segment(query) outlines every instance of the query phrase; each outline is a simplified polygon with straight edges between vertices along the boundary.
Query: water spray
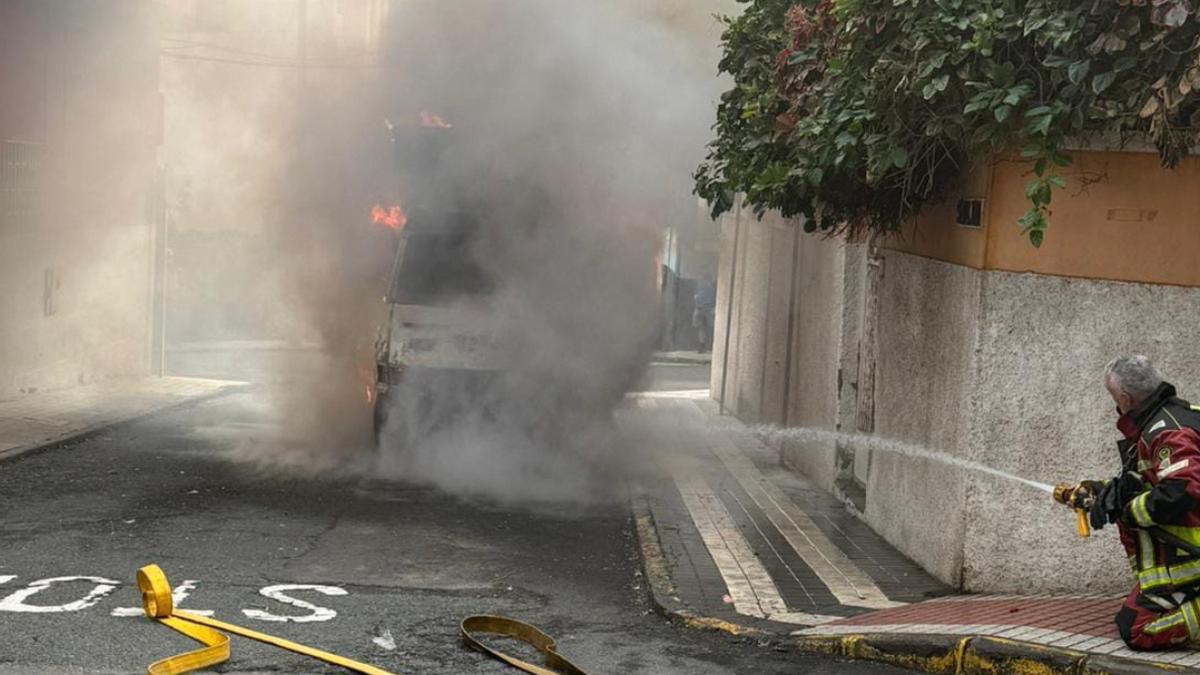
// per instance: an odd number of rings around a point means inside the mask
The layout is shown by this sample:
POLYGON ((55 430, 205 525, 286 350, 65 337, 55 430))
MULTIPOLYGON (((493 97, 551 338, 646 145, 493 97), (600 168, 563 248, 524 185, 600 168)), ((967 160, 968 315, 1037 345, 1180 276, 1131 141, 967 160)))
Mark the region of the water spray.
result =
POLYGON ((780 438, 797 442, 816 441, 832 441, 846 446, 859 448, 874 452, 883 452, 927 460, 981 474, 985 474, 1023 485, 1050 494, 1054 494, 1055 486, 1035 481, 977 462, 919 445, 866 434, 844 432, 811 427, 792 427, 760 426, 754 428, 755 433, 766 438, 780 438))
POLYGON ((849 446, 928 460, 1017 483, 1050 494, 1055 501, 1075 510, 1077 519, 1077 531, 1080 537, 1089 537, 1091 533, 1088 513, 1094 500, 1098 485, 1089 480, 1073 485, 1064 483, 1052 485, 1028 479, 976 462, 918 445, 861 434, 856 434, 816 428, 783 428, 771 426, 761 426, 754 429, 759 435, 796 441, 833 441, 849 446))

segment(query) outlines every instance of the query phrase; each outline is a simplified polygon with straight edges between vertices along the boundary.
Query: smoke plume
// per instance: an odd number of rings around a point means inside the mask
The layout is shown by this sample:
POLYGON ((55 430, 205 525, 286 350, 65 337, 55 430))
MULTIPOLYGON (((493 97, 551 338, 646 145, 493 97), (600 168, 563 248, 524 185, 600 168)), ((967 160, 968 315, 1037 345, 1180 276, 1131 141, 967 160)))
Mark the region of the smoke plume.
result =
MULTIPOLYGON (((321 356, 300 352, 270 365, 290 372, 270 393, 284 432, 241 443, 235 456, 262 466, 317 472, 349 469, 505 500, 588 500, 604 496, 627 456, 611 426, 611 412, 640 377, 658 334, 656 260, 665 226, 695 216, 689 176, 703 149, 715 95, 716 9, 683 2, 587 2, 583 0, 433 1, 392 2, 375 69, 357 76, 335 71, 311 75, 296 121, 300 142, 271 158, 291 168, 279 181, 278 192, 289 195, 267 225, 273 258, 264 279, 286 316, 287 333, 314 341, 321 356), (363 399, 374 368, 374 342, 388 314, 380 299, 387 290, 393 234, 368 221, 372 204, 401 202, 414 218, 455 209, 470 212, 481 227, 469 251, 493 287, 483 317, 505 365, 483 386, 463 386, 457 379, 410 372, 390 394, 378 449, 373 448, 370 405, 363 399), (397 164, 388 126, 431 112, 452 125, 435 165, 397 164)), ((319 28, 309 27, 314 44, 319 44, 319 28)))

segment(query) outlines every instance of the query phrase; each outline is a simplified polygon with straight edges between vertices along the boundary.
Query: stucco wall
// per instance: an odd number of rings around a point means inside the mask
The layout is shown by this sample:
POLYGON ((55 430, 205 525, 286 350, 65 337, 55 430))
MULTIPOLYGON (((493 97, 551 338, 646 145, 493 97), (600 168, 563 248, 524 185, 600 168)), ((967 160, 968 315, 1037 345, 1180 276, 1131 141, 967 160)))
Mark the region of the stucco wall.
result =
MULTIPOLYGON (((840 241, 801 235, 797 249, 794 277, 796 302, 793 319, 791 353, 792 370, 789 380, 787 425, 795 427, 816 428, 832 430, 837 428, 839 400, 839 368, 842 362, 843 334, 842 318, 846 253, 846 245, 840 241)), ((832 489, 836 475, 835 458, 836 448, 832 438, 811 438, 805 441, 785 440, 781 446, 783 461, 826 489, 832 489)), ((857 350, 856 336, 851 348, 857 350)))
MULTIPOLYGON (((883 250, 879 286, 873 447, 895 440, 939 454, 940 460, 884 448, 871 451, 863 518, 894 545, 944 581, 978 592, 1119 592, 1130 584, 1127 567, 1113 527, 1082 541, 1074 531, 1074 516, 1036 488, 955 464, 961 459, 1042 483, 1111 477, 1116 472, 1114 413, 1102 385, 1102 368, 1115 354, 1148 353, 1186 397, 1200 400, 1200 365, 1190 338, 1200 327, 1200 289, 979 269, 894 250, 883 250)), ((864 247, 808 236, 792 239, 786 231, 752 219, 742 220, 733 324, 728 410, 747 422, 778 421, 764 412, 776 405, 780 345, 790 349, 785 422, 795 428, 854 429, 867 262, 864 247), (790 333, 779 329, 790 312, 790 333)), ((801 433, 779 445, 782 461, 828 490, 834 487, 838 469, 833 439, 801 433)), ((727 309, 734 222, 724 223, 718 314, 719 335, 727 309)), ((719 382, 722 359, 720 336, 714 358, 714 384, 719 382)))
POLYGON ((726 410, 744 420, 756 423, 782 423, 784 410, 793 233, 791 224, 771 216, 762 220, 743 213, 739 227, 736 215, 722 219, 715 335, 711 378, 713 397, 723 401, 726 410), (726 311, 733 311, 727 341, 725 333, 726 311), (738 237, 735 266, 733 242, 736 232, 738 237))
POLYGON ((1044 244, 1038 249, 1030 245, 1017 222, 1030 206, 1024 191, 1032 173, 1032 163, 1014 156, 999 156, 968 169, 942 202, 926 205, 919 215, 884 243, 885 247, 980 269, 1038 273, 1071 277, 1200 287, 1200 267, 1194 263, 1195 224, 1200 216, 1200 193, 1193 189, 1200 179, 1200 157, 1188 156, 1173 170, 1162 169, 1156 152, 1076 149, 1071 166, 1063 169, 1067 188, 1055 191, 1044 244), (968 228, 956 224, 955 206, 959 198, 984 199, 981 228, 968 228))
POLYGON ((768 273, 768 295, 765 303, 763 360, 760 367, 762 382, 762 402, 758 417, 759 422, 765 424, 783 424, 789 399, 787 388, 792 385, 788 371, 789 325, 791 321, 792 287, 795 276, 795 248, 796 228, 779 218, 769 218, 762 222, 765 230, 770 251, 768 273))
POLYGON ((36 162, 6 158, 0 170, 0 190, 18 189, 35 208, 10 209, 8 194, 0 203, 0 352, 0 399, 35 390, 64 387, 113 376, 144 374, 149 372, 151 260, 151 221, 155 199, 155 152, 158 142, 158 35, 151 2, 75 3, 23 0, 3 4, 0 16, 0 138, 9 154, 15 140, 36 148, 36 162), (103 59, 86 59, 80 54, 107 54, 103 59))
MULTIPOLYGON (((986 386, 977 388, 972 441, 977 461, 1042 482, 1111 477, 1117 472, 1115 410, 1102 384, 1102 368, 1115 354, 1144 353, 1154 359, 1165 377, 1177 384, 1184 398, 1200 399, 1200 364, 1192 339, 1200 323, 1200 289, 1062 278, 1031 274, 988 272, 984 278, 982 301, 988 322, 980 337, 979 378, 986 386)), ((1001 579, 1005 589, 1048 590, 1078 589, 1080 577, 1097 589, 1120 590, 1130 582, 1113 527, 1082 541, 1075 535, 1073 518, 1034 490, 973 480, 967 501, 973 515, 966 532, 965 584, 969 588, 991 588, 1001 579)))
POLYGON ((1200 157, 1186 156, 1174 170, 1162 169, 1156 152, 1074 151, 1075 163, 1066 170, 1067 188, 1055 191, 1044 245, 1037 250, 1030 246, 1015 223, 1029 207, 1023 191, 1032 170, 1028 161, 998 161, 993 168, 993 198, 990 208, 986 269, 1028 271, 1075 277, 1200 287, 1200 265, 1196 265, 1196 224, 1200 216, 1200 192, 1194 188, 1200 181, 1200 157))
POLYGON ((26 392, 66 387, 114 376, 145 374, 149 368, 149 234, 145 227, 110 228, 101 234, 86 237, 89 247, 78 239, 64 240, 35 234, 28 236, 0 236, 0 278, 4 279, 5 294, 0 303, 0 399, 26 392), (58 275, 54 312, 46 314, 46 273, 48 268, 58 275))
POLYGON ((725 387, 727 379, 728 363, 727 348, 731 341, 730 336, 736 328, 731 317, 732 274, 735 238, 738 234, 735 215, 727 214, 718 221, 718 251, 712 351, 712 364, 710 370, 710 393, 715 400, 725 399, 725 387))
MULTIPOLYGON (((1117 471, 1115 413, 1102 385, 1102 366, 1117 353, 1149 353, 1186 396, 1200 397, 1200 366, 1188 341, 1179 337, 1195 333, 1200 290, 972 269, 892 251, 887 253, 880 291, 879 359, 875 397, 877 436, 909 442, 1042 483, 1109 477, 1117 471)), ((1128 570, 1114 529, 1109 528, 1084 541, 1075 534, 1073 516, 1040 491, 1016 482, 941 462, 878 451, 872 457, 865 518, 884 537, 939 577, 972 592, 1119 591, 1129 584, 1128 570)))
MULTIPOLYGON (((1002 156, 970 173, 945 203, 927 208, 901 239, 888 241, 887 247, 920 255, 888 254, 890 259, 910 258, 909 267, 935 269, 952 262, 959 273, 979 279, 975 375, 963 421, 970 428, 961 450, 971 460, 1044 483, 1110 476, 1116 471, 1112 405, 1102 388, 1100 371, 1108 360, 1119 353, 1144 352, 1159 362, 1167 376, 1178 381, 1184 395, 1200 373, 1189 338, 1194 332, 1193 311, 1200 306, 1200 268, 1195 263, 1194 229, 1200 198, 1194 189, 1200 160, 1188 158, 1173 172, 1161 169, 1154 153, 1079 150, 1067 172, 1068 188, 1056 192, 1045 244, 1039 249, 1030 246, 1014 223, 1029 206, 1023 190, 1030 173, 1029 162, 1002 156), (966 229, 955 224, 952 206, 957 197, 985 197, 983 229, 966 229)), ((1130 581, 1112 528, 1083 541, 1075 535, 1072 515, 1050 503, 1045 495, 1018 483, 969 473, 960 479, 967 516, 961 537, 962 583, 966 589, 999 591, 1080 590, 1082 578, 1092 590, 1119 590, 1130 581)), ((903 476, 887 476, 875 470, 867 506, 872 519, 887 484, 903 476)), ((903 526, 898 522, 879 525, 901 547, 919 526, 903 526)), ((917 521, 929 505, 914 494, 908 501, 917 521)), ((936 314, 940 295, 927 296, 928 308, 909 307, 925 314, 936 314)), ((909 344, 894 356, 905 359, 921 352, 909 344)), ((928 285, 915 277, 904 283, 926 294, 928 285)), ((897 394, 878 392, 876 401, 887 401, 897 394)))
POLYGON ((725 405, 740 418, 752 422, 760 421, 762 397, 762 367, 765 351, 768 291, 769 285, 768 270, 771 254, 768 228, 753 220, 744 220, 742 227, 743 236, 737 273, 739 288, 735 290, 739 305, 738 330, 732 333, 731 362, 736 363, 736 368, 731 369, 725 405))
MULTIPOLYGON (((908 443, 954 457, 969 457, 967 408, 979 386, 976 376, 976 334, 979 323, 980 273, 967 268, 895 252, 885 252, 879 290, 878 353, 875 392, 875 435, 908 443)), ((965 509, 966 482, 962 470, 942 462, 897 453, 876 451, 872 455, 868 481, 865 517, 874 529, 928 570, 949 583, 957 583, 961 567, 963 530, 968 515, 965 509)))

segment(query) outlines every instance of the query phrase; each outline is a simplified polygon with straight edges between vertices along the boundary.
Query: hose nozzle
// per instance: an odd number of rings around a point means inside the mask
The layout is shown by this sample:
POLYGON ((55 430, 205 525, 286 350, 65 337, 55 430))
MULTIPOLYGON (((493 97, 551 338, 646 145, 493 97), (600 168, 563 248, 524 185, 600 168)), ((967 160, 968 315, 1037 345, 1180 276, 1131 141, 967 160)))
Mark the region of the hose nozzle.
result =
POLYGON ((1094 496, 1090 488, 1085 484, 1073 485, 1062 483, 1055 486, 1052 493, 1053 500, 1075 510, 1077 518, 1077 531, 1080 537, 1086 538, 1090 536, 1091 530, 1088 518, 1088 511, 1094 496))

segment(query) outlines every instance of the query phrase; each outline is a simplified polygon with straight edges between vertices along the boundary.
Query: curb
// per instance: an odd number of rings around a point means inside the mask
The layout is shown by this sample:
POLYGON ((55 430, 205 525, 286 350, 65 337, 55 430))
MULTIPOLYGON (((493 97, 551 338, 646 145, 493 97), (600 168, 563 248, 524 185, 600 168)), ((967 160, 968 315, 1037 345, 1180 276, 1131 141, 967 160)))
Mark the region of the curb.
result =
POLYGON ((650 363, 654 364, 687 365, 696 365, 698 366, 711 365, 711 357, 707 358, 672 355, 668 353, 657 353, 651 356, 650 363))
POLYGON ((20 446, 0 452, 0 465, 24 457, 30 456, 78 442, 107 429, 148 417, 152 415, 177 409, 196 404, 222 396, 251 388, 253 385, 249 383, 239 383, 224 386, 215 391, 178 401, 168 403, 161 406, 105 421, 76 430, 71 431, 62 436, 43 442, 20 446))
POLYGON ((1091 655, 1084 652, 992 637, 975 636, 904 634, 864 634, 796 638, 792 646, 801 652, 883 663, 931 673, 964 674, 1014 673, 1024 675, 1156 675, 1164 673, 1196 672, 1190 669, 1170 665, 1102 655, 1091 655))
POLYGON ((678 596, 670 575, 670 568, 662 550, 653 516, 643 496, 639 494, 631 497, 631 503, 643 572, 649 591, 649 597, 656 612, 673 623, 696 629, 720 632, 736 637, 749 637, 759 639, 778 639, 782 637, 761 629, 695 613, 686 606, 678 596))
POLYGON ((674 623, 691 628, 720 632, 736 637, 747 637, 787 647, 803 653, 882 663, 929 673, 953 675, 1012 673, 1018 675, 1160 675, 1164 673, 1196 672, 1188 668, 1083 652, 985 636, 934 634, 867 633, 832 636, 793 637, 743 623, 699 615, 688 608, 678 596, 670 574, 670 565, 663 553, 653 515, 643 495, 635 494, 630 500, 638 542, 638 548, 651 602, 657 613, 674 623))

